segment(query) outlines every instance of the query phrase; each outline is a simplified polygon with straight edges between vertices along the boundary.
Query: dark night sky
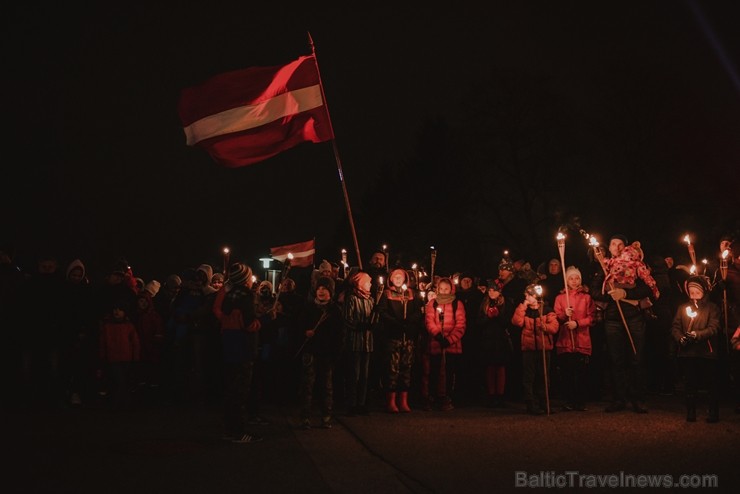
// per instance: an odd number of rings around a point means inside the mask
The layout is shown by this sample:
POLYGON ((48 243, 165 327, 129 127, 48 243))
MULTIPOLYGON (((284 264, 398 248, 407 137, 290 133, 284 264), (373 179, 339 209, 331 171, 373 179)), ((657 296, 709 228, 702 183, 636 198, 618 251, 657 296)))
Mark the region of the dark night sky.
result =
MULTIPOLYGON (((365 197, 381 197, 387 170, 418 158, 418 138, 424 122, 440 118, 453 126, 466 125, 462 102, 475 99, 475 84, 493 75, 521 75, 546 87, 564 109, 553 126, 562 154, 575 163, 564 170, 547 162, 536 165, 553 175, 563 174, 584 199, 576 212, 587 230, 593 226, 643 237, 648 246, 678 245, 683 230, 696 231, 710 254, 722 229, 738 227, 740 137, 740 9, 735 1, 492 2, 486 7, 445 9, 369 6, 294 10, 284 7, 254 9, 245 2, 212 3, 195 11, 152 6, 47 7, 16 5, 6 16, 6 153, 3 185, 4 241, 14 245, 18 261, 28 263, 39 251, 53 249, 64 263, 78 256, 100 275, 120 256, 126 256, 139 276, 159 278, 205 261, 218 265, 221 246, 230 245, 233 257, 253 264, 273 246, 317 237, 318 258, 334 258, 342 245, 354 253, 331 144, 305 144, 262 163, 239 169, 221 169, 199 148, 187 148, 176 110, 180 90, 221 72, 258 65, 280 65, 310 52, 306 32, 312 33, 365 261, 379 243, 407 244, 411 239, 383 238, 383 230, 367 228, 357 219, 384 208, 381 201, 366 202, 365 197), (594 140, 594 123, 616 108, 624 111, 624 123, 613 128, 630 130, 594 140), (617 171, 625 146, 649 150, 650 158, 617 171), (648 175, 658 200, 629 185, 648 175), (618 202, 613 195, 626 190, 627 197, 618 202)), ((391 214, 389 221, 403 221, 433 209, 435 196, 460 194, 441 183, 432 191, 416 191, 411 183, 403 204, 406 219, 391 214)), ((491 183, 492 194, 507 183, 491 183)), ((432 234, 425 241, 440 243, 432 234)))

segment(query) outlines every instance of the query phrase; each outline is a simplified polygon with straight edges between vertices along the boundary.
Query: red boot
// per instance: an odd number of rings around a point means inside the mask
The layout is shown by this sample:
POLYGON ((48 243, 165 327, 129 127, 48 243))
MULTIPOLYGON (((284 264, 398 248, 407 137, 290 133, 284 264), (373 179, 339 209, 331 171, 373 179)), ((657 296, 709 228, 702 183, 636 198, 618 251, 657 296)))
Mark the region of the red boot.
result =
POLYGON ((411 412, 411 410, 408 404, 408 391, 403 391, 399 393, 400 403, 399 408, 400 412, 402 412, 406 413, 411 412))
POLYGON ((389 413, 398 413, 399 410, 396 404, 396 392, 389 391, 386 394, 387 403, 386 401, 386 411, 389 413))

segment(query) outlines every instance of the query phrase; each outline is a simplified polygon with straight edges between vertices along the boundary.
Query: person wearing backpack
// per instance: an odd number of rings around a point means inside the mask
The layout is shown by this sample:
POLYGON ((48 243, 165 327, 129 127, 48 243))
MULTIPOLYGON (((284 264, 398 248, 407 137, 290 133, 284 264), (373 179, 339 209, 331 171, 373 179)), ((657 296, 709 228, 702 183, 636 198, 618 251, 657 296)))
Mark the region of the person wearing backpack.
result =
POLYGON ((455 296, 453 292, 453 282, 448 278, 442 278, 438 281, 436 297, 428 302, 425 311, 425 326, 429 336, 427 344, 422 360, 423 373, 421 394, 424 401, 424 410, 431 410, 435 401, 442 411, 450 411, 454 409, 452 399, 456 369, 463 351, 462 338, 466 329, 466 317, 464 305, 455 296))

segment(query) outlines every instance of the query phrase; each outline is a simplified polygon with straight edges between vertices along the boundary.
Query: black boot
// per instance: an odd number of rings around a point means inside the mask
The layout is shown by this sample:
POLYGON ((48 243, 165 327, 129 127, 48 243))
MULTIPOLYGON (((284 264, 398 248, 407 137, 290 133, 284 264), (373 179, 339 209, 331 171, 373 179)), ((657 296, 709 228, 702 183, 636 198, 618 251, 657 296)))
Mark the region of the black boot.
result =
POLYGON ((687 412, 686 419, 687 422, 696 422, 696 397, 692 395, 686 395, 686 408, 687 412))
POLYGON ((717 400, 712 400, 709 407, 708 416, 706 419, 706 423, 715 423, 719 422, 719 406, 717 400))
POLYGON ((533 401, 527 399, 526 404, 526 410, 528 414, 533 415, 541 415, 545 413, 541 409, 540 411, 539 407, 535 408, 533 401))

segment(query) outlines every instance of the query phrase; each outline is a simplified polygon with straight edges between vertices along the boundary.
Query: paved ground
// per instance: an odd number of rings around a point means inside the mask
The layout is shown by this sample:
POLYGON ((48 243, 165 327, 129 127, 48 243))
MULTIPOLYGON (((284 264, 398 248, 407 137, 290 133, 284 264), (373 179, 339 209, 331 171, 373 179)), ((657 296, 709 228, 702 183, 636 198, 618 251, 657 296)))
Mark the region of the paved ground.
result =
MULTIPOLYGON (((299 430, 293 409, 268 405, 265 414, 273 424, 258 427, 263 443, 237 445, 221 439, 220 412, 214 408, 153 406, 115 413, 93 406, 62 410, 3 410, 3 477, 10 488, 4 492, 43 493, 257 493, 445 493, 522 492, 516 485, 517 477, 548 482, 546 471, 558 475, 574 470, 583 475, 655 474, 659 475, 716 474, 720 488, 700 490, 711 492, 736 492, 740 481, 738 454, 740 446, 740 415, 734 414, 729 403, 722 403, 720 423, 706 424, 701 413, 698 423, 685 423, 680 397, 651 397, 650 412, 644 416, 629 411, 606 415, 602 410, 605 403, 591 403, 587 412, 560 412, 549 416, 529 417, 518 403, 505 409, 490 409, 474 406, 460 407, 451 412, 424 412, 415 410, 410 414, 389 415, 378 410, 365 417, 340 417, 332 430, 313 429, 308 431, 299 430)), ((584 487, 559 491, 620 492, 615 488, 588 489, 584 487)), ((687 489, 644 488, 636 491, 683 491, 687 489)), ((572 477, 586 481, 599 481, 594 477, 572 477)))

